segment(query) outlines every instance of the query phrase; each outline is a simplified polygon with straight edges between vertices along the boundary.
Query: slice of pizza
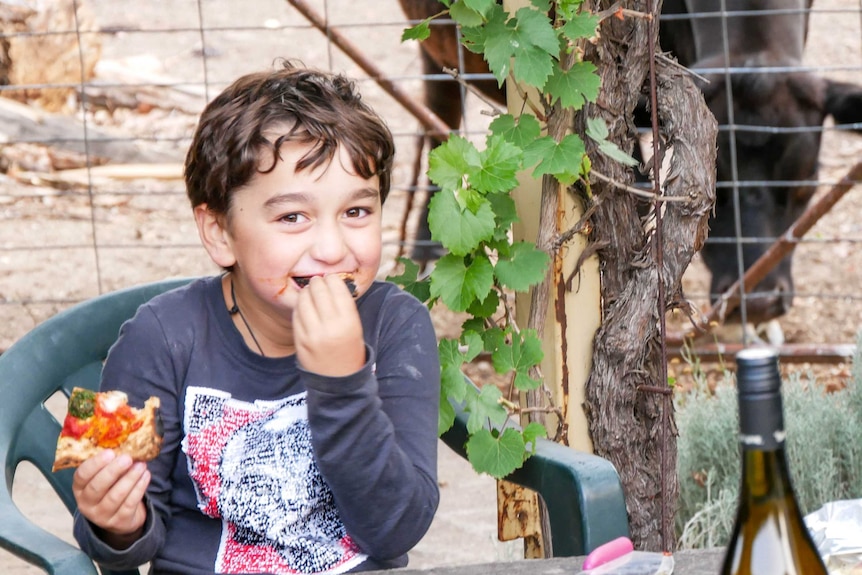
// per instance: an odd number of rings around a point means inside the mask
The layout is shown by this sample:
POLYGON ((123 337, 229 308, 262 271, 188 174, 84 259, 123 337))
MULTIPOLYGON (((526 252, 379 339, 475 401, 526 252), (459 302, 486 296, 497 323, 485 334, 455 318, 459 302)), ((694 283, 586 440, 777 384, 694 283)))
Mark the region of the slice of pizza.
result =
POLYGON ((56 447, 53 471, 77 466, 103 449, 112 448, 118 453, 128 454, 134 461, 149 461, 158 455, 162 442, 161 421, 158 414, 160 402, 158 397, 150 397, 141 410, 128 406, 128 396, 122 391, 96 392, 76 386, 69 397, 68 410, 56 447))

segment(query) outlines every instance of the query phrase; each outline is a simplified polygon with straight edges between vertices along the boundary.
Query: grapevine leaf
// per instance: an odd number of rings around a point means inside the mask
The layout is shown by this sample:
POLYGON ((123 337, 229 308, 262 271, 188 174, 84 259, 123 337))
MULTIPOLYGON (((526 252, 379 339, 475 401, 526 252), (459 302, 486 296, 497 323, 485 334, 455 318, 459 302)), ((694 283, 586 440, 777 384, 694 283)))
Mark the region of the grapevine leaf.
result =
POLYGON ((507 192, 517 186, 518 182, 516 174, 520 167, 520 162, 523 150, 498 136, 492 136, 487 139, 486 149, 480 153, 481 169, 470 175, 470 183, 478 190, 485 193, 492 193, 507 192))
POLYGON ((438 415, 438 436, 440 436, 451 428, 454 423, 456 415, 453 407, 449 402, 446 392, 441 387, 438 415))
MULTIPOLYGON (((469 392, 472 388, 468 383, 461 369, 464 363, 473 360, 482 350, 484 344, 480 334, 473 332, 463 335, 467 349, 466 353, 462 352, 458 340, 443 338, 438 345, 438 352, 441 368, 441 398, 450 398, 456 402, 464 402, 469 392)), ((441 401, 441 408, 449 405, 449 400, 441 401)), ((448 421, 448 416, 446 420, 438 420, 438 423, 448 421)))
POLYGON ((533 177, 538 178, 547 173, 555 177, 563 184, 569 185, 577 180, 581 165, 581 160, 585 153, 585 146, 580 137, 575 134, 568 134, 558 145, 551 137, 545 137, 537 140, 525 150, 525 165, 530 165, 528 157, 533 158, 538 157, 542 159, 533 172, 533 177))
POLYGON ((483 334, 484 346, 485 351, 492 353, 500 347, 500 346, 505 344, 505 333, 503 329, 498 327, 487 329, 483 334))
POLYGON ((515 387, 520 391, 528 391, 537 389, 541 384, 540 380, 530 377, 526 370, 520 370, 515 373, 514 382, 515 387))
POLYGON ((477 300, 467 308, 467 312, 472 315, 478 318, 484 318, 491 317, 497 310, 499 306, 499 296, 495 290, 491 290, 486 298, 482 301, 477 300))
MULTIPOLYGON (((438 345, 438 351, 441 367, 441 411, 448 407, 451 411, 448 398, 452 398, 456 403, 464 400, 468 387, 467 382, 461 370, 463 363, 463 357, 458 348, 458 342, 450 339, 442 339, 438 345)), ((454 422, 454 412, 452 412, 450 420, 448 412, 445 418, 438 419, 438 431, 443 432, 454 422), (448 422, 448 426, 441 429, 440 427, 448 422)))
POLYGON ((524 159, 523 157, 524 166, 527 167, 534 165, 553 153, 553 151, 557 145, 556 141, 550 136, 545 136, 536 139, 524 148, 524 159))
POLYGON ((531 4, 535 7, 540 11, 545 13, 549 12, 550 8, 550 0, 531 0, 531 4))
POLYGON ((462 28, 463 44, 470 50, 483 55, 491 71, 498 81, 498 85, 502 86, 509 72, 513 53, 510 43, 513 30, 507 20, 508 14, 500 4, 495 3, 485 15, 486 21, 484 26, 466 27, 462 28))
POLYGON ((513 371, 515 368, 515 361, 513 357, 513 346, 516 345, 498 341, 498 346, 492 353, 492 363, 497 373, 507 373, 513 371))
POLYGON ((501 391, 494 385, 484 385, 478 394, 467 398, 466 406, 469 416, 467 427, 468 433, 472 434, 484 428, 489 420, 496 427, 502 426, 506 421, 508 417, 508 413, 499 401, 502 396, 501 391))
POLYGON ((495 221, 490 202, 485 198, 480 198, 478 209, 475 213, 470 208, 462 208, 454 194, 449 191, 441 190, 433 195, 429 203, 429 209, 428 222, 433 238, 441 242, 452 254, 461 256, 470 252, 477 247, 480 243, 493 237, 495 229, 495 221))
POLYGON ((448 397, 457 402, 463 401, 466 394, 467 384, 463 373, 458 365, 441 366, 441 393, 444 397, 448 397))
POLYGON ((536 335, 535 330, 524 330, 518 334, 514 334, 510 344, 502 343, 492 354, 492 362, 497 373, 506 373, 512 371, 526 373, 530 368, 541 362, 543 355, 541 347, 541 342, 536 335))
MULTIPOLYGON (((478 356, 483 350, 484 344, 481 335, 474 331, 472 331, 463 333, 461 339, 468 350, 463 355, 464 362, 470 362, 478 356)), ((492 294, 497 293, 492 291, 492 294)))
POLYGON ((513 71, 516 81, 532 86, 543 89, 549 77, 553 74, 554 62, 553 58, 541 51, 531 47, 519 50, 514 61, 513 71))
POLYGON ((469 266, 465 265, 464 257, 448 254, 439 260, 431 277, 431 292, 433 297, 440 297, 443 301, 452 311, 463 312, 477 299, 482 300, 487 296, 493 285, 493 267, 487 257, 481 254, 475 258, 469 266))
POLYGON ((559 100, 563 106, 579 110, 586 101, 594 101, 598 95, 600 84, 600 78, 595 74, 596 66, 590 62, 577 62, 568 70, 563 70, 556 66, 554 72, 545 85, 545 90, 552 98, 552 102, 559 100))
POLYGON ((501 239, 506 239, 509 227, 515 222, 519 221, 516 205, 513 198, 507 194, 492 194, 487 197, 495 217, 496 228, 498 233, 495 233, 495 238, 499 235, 501 239))
POLYGON ((430 298, 430 280, 426 279, 422 280, 418 280, 418 276, 420 268, 416 263, 409 259, 401 256, 397 261, 402 264, 404 269, 401 275, 397 276, 389 276, 385 279, 401 286, 406 291, 421 301, 426 303, 430 298))
POLYGON ((438 352, 441 368, 441 389, 446 397, 451 397, 456 401, 463 401, 467 387, 466 382, 461 367, 464 362, 464 355, 460 352, 457 340, 447 339, 441 339, 438 345, 438 352))
POLYGON ((557 0, 556 7, 557 14, 567 20, 570 20, 574 19, 579 9, 583 3, 583 0, 557 0))
POLYGON ((609 133, 608 129, 604 121, 600 118, 587 118, 585 134, 598 143, 599 151, 610 158, 625 165, 632 166, 636 166, 639 162, 619 148, 616 144, 607 140, 609 133))
POLYGON ((543 87, 554 68, 554 58, 558 56, 560 44, 551 22, 547 15, 528 7, 522 8, 512 18, 507 20, 508 14, 496 3, 486 14, 487 21, 484 26, 469 27, 463 29, 465 44, 471 50, 483 54, 500 87, 505 80, 514 61, 514 72, 516 80, 539 88, 543 87))
POLYGON ((457 341, 449 338, 443 338, 438 344, 438 354, 441 366, 455 365, 460 366, 462 362, 462 355, 457 341))
POLYGON ((523 340, 523 344, 521 348, 521 355, 518 364, 518 369, 527 369, 541 362, 544 356, 541 340, 539 339, 535 330, 530 329, 526 329, 521 332, 521 336, 523 340))
POLYGON ((491 132, 502 137, 508 141, 522 149, 541 135, 541 125, 534 115, 528 114, 522 114, 516 119, 512 114, 504 114, 494 119, 489 126, 491 132))
POLYGON ((461 1, 453 2, 450 8, 450 17, 464 27, 472 27, 481 26, 483 22, 483 13, 474 9, 471 5, 474 2, 463 0, 461 1))
POLYGON ((513 68, 514 76, 516 80, 536 87, 541 90, 553 72, 556 60, 560 51, 560 43, 552 24, 547 14, 525 7, 516 12, 517 25, 515 31, 513 50, 514 63, 513 68))
POLYGON ((518 38, 525 40, 525 44, 516 46, 515 56, 517 57, 518 51, 526 46, 532 46, 550 56, 558 57, 560 49, 560 44, 552 23, 546 12, 542 12, 528 7, 524 7, 518 10, 515 15, 517 22, 516 30, 520 33, 518 38))
POLYGON ((538 249, 531 243, 521 241, 513 244, 507 259, 499 259, 495 267, 495 275, 502 285, 522 293, 543 280, 550 259, 546 253, 538 249))
POLYGON ((401 41, 404 42, 414 40, 422 41, 427 39, 430 35, 430 23, 429 18, 411 27, 407 28, 402 32, 401 41))
POLYGON ((511 114, 500 114, 493 119, 489 125, 489 131, 495 135, 499 135, 512 142, 512 138, 507 137, 507 133, 512 132, 516 126, 516 118, 511 114))
POLYGON ((455 198, 461 208, 469 210, 474 214, 478 212, 482 205, 488 203, 483 194, 473 187, 459 189, 455 198))
POLYGON ((536 446, 536 439, 540 437, 547 437, 547 430, 543 425, 537 422, 531 422, 524 428, 522 432, 525 444, 531 444, 531 453, 535 454, 536 446))
POLYGON ((588 117, 586 120, 586 127, 585 131, 586 135, 597 142, 601 142, 606 140, 609 134, 608 128, 603 119, 595 117, 588 117))
POLYGON ((568 21, 561 29, 562 34, 568 39, 572 41, 576 41, 582 38, 591 38, 596 35, 596 31, 601 19, 597 16, 583 11, 582 13, 574 14, 567 16, 568 21))
POLYGON ((495 4, 495 0, 464 0, 464 4, 465 4, 473 10, 483 15, 488 14, 495 4))
POLYGON ((434 148, 429 155, 429 164, 428 175, 431 180, 441 188, 445 190, 455 190, 461 187, 465 176, 479 168, 481 164, 479 152, 471 142, 459 136, 451 136, 446 142, 434 148))
POLYGON ((598 149, 601 153, 614 160, 628 166, 636 166, 640 163, 631 156, 623 151, 614 143, 609 141, 605 141, 600 144, 598 149))
POLYGON ((484 330, 485 330, 483 318, 479 317, 471 317, 466 318, 464 322, 462 323, 461 328, 462 333, 470 331, 480 334, 480 336, 483 336, 483 343, 484 341, 484 330))
POLYGON ((522 436, 516 429, 508 428, 496 438, 489 430, 483 429, 472 435, 466 445, 468 457, 475 471, 479 473, 486 473, 491 476, 500 479, 506 476, 523 464, 526 454, 525 444, 522 436))

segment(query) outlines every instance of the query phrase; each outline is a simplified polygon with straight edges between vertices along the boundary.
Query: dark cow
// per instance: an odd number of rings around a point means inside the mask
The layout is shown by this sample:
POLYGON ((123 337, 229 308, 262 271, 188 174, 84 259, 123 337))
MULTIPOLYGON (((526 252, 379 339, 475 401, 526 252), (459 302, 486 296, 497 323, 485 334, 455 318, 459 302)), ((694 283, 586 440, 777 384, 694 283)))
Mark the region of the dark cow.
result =
MULTIPOLYGON (((674 54, 681 64, 702 72, 708 81, 701 85, 707 103, 721 126, 718 142, 716 208, 710 223, 710 237, 701 254, 712 275, 710 291, 713 299, 726 290, 739 276, 733 181, 738 183, 740 237, 755 240, 742 242, 742 261, 746 269, 766 251, 772 239, 784 232, 804 210, 815 190, 822 124, 830 114, 838 125, 862 122, 862 86, 830 81, 800 69, 812 0, 725 0, 726 21, 721 20, 721 0, 664 0, 660 32, 661 48, 674 54), (745 69, 730 75, 730 101, 725 78, 725 44, 729 68, 745 69), (730 132, 731 118, 737 130, 730 132)), ((789 255, 760 283, 746 304, 747 321, 757 323, 780 316, 790 308, 794 292, 789 255)), ((454 30, 450 27, 434 29, 430 39, 422 44, 426 72, 439 74, 442 66, 457 67, 454 30)), ((457 84, 435 82, 428 85, 428 105, 453 127, 457 126, 460 103, 457 84)), ((419 20, 437 12, 439 4, 432 0, 400 0, 407 17, 419 20)), ((465 50, 469 72, 487 72, 486 64, 465 50)), ((490 94, 502 101, 502 95, 492 80, 490 94)), ((428 253, 420 248, 412 254, 418 259, 427 259, 428 253)))
MULTIPOLYGON (((766 251, 772 238, 779 236, 801 215, 815 191, 822 124, 830 114, 837 124, 862 122, 862 86, 830 81, 808 72, 792 70, 801 66, 812 0, 725 0, 726 27, 720 16, 720 0, 664 0, 660 33, 662 48, 673 53, 682 65, 698 70, 725 68, 725 44, 730 68, 746 69, 730 75, 731 108, 724 71, 704 74, 710 81, 701 85, 707 104, 721 126, 718 138, 716 208, 710 223, 710 239, 700 253, 712 273, 711 290, 713 298, 730 287, 739 276, 737 246, 731 239, 738 236, 732 182, 738 182, 740 238, 762 238, 761 243, 742 242, 742 260, 746 270, 766 251), (670 14, 699 14, 697 18, 673 20, 670 14), (731 13, 758 11, 756 15, 735 16, 731 13), (788 131, 768 131, 761 127, 789 128, 788 131), (731 120, 737 128, 732 143, 731 120), (728 32, 726 45, 723 28, 728 32)), ((788 311, 794 294, 789 255, 756 288, 757 293, 745 303, 748 320, 755 323, 777 317, 788 311)))

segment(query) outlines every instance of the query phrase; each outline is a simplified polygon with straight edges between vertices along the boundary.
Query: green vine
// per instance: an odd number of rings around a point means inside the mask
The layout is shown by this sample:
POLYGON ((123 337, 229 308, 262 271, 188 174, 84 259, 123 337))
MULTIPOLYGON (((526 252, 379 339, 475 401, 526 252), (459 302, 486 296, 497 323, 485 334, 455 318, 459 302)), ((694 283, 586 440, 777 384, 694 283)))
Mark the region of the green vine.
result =
MULTIPOLYGON (((463 45, 472 52, 481 53, 500 86, 510 77, 520 90, 525 86, 537 89, 542 110, 532 103, 531 113, 498 115, 492 122, 482 150, 463 137, 454 135, 430 153, 428 178, 441 189, 430 201, 428 222, 433 238, 448 250, 427 279, 418 279, 419 266, 403 258, 403 274, 390 278, 430 306, 440 301, 453 311, 468 313, 459 339, 441 339, 438 348, 442 371, 439 433, 451 428, 456 415, 449 401, 464 405, 469 414, 467 452, 474 469, 500 479, 516 469, 534 452, 536 438, 547 434, 544 426, 535 422, 524 427, 504 426, 512 415, 521 411, 516 403, 504 397, 496 386, 486 385, 477 392, 463 377, 462 366, 484 352, 490 354, 495 372, 509 375, 516 392, 538 389, 544 383, 533 376, 543 358, 542 344, 535 331, 517 327, 511 303, 513 293, 528 291, 545 279, 552 256, 528 241, 510 241, 509 230, 519 217, 511 193, 518 184, 517 175, 526 169, 535 178, 552 177, 567 187, 580 180, 586 183, 591 166, 583 139, 573 132, 555 140, 541 125, 555 105, 578 110, 598 97, 600 81, 593 63, 583 60, 579 44, 595 37, 601 17, 586 11, 581 0, 532 0, 531 5, 510 13, 494 0, 441 0, 444 10, 405 31, 401 40, 423 40, 429 37, 431 20, 448 16, 461 27, 463 45)), ((607 139, 608 129, 601 120, 588 120, 587 135, 602 153, 629 165, 635 162, 607 139)))

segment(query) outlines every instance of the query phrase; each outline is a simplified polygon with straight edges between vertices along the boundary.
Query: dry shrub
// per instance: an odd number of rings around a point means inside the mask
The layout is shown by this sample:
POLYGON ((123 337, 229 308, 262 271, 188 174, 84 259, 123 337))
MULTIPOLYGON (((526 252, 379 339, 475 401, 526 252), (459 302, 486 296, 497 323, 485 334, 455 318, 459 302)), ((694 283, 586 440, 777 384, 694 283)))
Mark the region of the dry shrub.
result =
MULTIPOLYGON (((679 394, 676 400, 678 429, 678 471, 680 494, 676 525, 680 548, 702 548, 726 545, 735 516, 740 479, 740 460, 737 441, 738 431, 738 408, 733 376, 729 372, 712 393, 702 377, 690 391, 679 394)), ((814 511, 829 501, 862 498, 862 350, 862 334, 859 335, 851 379, 845 388, 828 394, 810 373, 792 372, 784 382, 783 390, 788 463, 797 497, 804 514, 814 511)))

